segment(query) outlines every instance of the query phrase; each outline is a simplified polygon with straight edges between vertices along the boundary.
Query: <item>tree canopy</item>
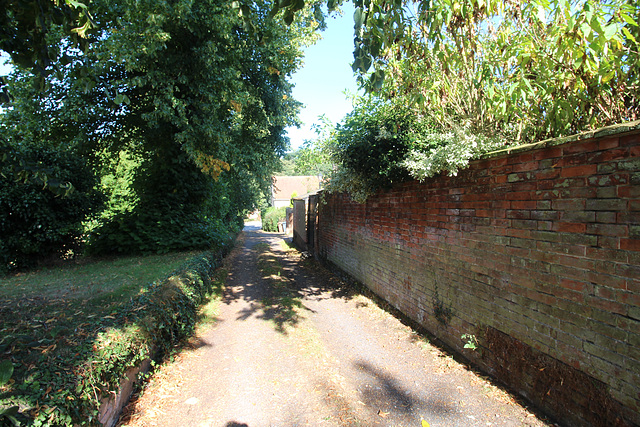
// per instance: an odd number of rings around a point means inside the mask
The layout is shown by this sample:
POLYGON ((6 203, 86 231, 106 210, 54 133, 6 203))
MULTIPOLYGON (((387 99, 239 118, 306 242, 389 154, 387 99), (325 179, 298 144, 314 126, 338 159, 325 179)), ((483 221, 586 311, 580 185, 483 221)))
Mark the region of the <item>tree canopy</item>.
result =
MULTIPOLYGON (((368 1, 354 0, 356 10, 354 14, 355 42, 353 70, 359 72, 363 86, 384 98, 404 98, 403 102, 419 114, 431 116, 443 130, 465 125, 475 133, 499 135, 511 140, 528 141, 578 132, 640 117, 639 36, 640 4, 632 0, 534 0, 523 2, 492 0, 454 0, 409 2, 380 0, 368 1)), ((283 9, 285 15, 300 7, 300 3, 278 2, 275 9, 283 9)), ((328 1, 330 8, 340 2, 328 1)))
POLYGON ((13 98, 10 108, 2 115, 0 126, 1 137, 11 145, 48 144, 61 150, 71 149, 85 156, 103 178, 103 188, 111 194, 110 210, 92 225, 90 247, 99 252, 161 251, 210 245, 228 226, 236 226, 243 212, 256 206, 269 183, 274 167, 289 144, 283 129, 296 123, 299 103, 292 98, 289 77, 301 65, 302 47, 316 38, 315 30, 324 24, 316 8, 307 7, 288 25, 269 16, 271 4, 261 1, 253 2, 249 10, 238 4, 208 0, 167 2, 163 0, 114 2, 95 0, 90 5, 95 41, 82 50, 68 38, 68 30, 53 23, 47 31, 52 49, 58 49, 64 59, 42 77, 20 67, 8 80, 13 98), (251 13, 253 25, 247 27, 241 15, 251 13))

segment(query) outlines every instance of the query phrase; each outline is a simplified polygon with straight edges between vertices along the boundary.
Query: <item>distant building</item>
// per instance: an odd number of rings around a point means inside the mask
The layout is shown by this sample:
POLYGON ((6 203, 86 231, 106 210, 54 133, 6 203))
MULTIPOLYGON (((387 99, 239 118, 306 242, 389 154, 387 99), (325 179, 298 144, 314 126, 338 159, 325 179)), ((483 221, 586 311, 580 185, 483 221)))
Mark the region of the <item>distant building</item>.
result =
POLYGON ((291 198, 294 193, 299 196, 316 191, 320 189, 321 177, 317 176, 274 176, 272 180, 272 191, 271 198, 272 206, 277 207, 285 207, 290 206, 291 198))

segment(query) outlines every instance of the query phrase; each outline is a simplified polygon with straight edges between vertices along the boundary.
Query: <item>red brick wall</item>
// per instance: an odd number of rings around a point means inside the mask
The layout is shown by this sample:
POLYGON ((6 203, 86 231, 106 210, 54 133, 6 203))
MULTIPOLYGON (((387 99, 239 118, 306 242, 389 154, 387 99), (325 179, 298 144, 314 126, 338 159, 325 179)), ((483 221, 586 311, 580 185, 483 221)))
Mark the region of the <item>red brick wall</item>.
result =
POLYGON ((355 278, 450 346, 560 420, 570 425, 640 425, 640 131, 636 122, 634 131, 543 147, 478 161, 455 177, 440 176, 426 181, 401 184, 358 205, 343 195, 326 195, 327 203, 319 206, 318 255, 355 278), (480 344, 478 351, 465 350, 461 334, 475 334, 480 344))

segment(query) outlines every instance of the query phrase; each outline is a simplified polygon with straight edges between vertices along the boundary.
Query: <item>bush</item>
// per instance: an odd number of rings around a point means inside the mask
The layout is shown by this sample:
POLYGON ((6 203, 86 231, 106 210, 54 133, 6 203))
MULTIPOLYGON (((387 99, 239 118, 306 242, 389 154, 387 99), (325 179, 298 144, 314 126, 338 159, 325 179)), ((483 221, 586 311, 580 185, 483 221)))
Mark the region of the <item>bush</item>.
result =
POLYGON ((0 234, 2 238, 0 245, 0 271, 33 267, 41 260, 50 257, 58 257, 68 250, 78 251, 83 230, 82 222, 102 207, 104 199, 101 193, 97 188, 98 180, 88 167, 85 160, 75 153, 48 147, 26 146, 12 146, 4 144, 2 153, 8 158, 19 161, 22 172, 34 170, 39 172, 22 177, 17 174, 15 161, 0 163, 0 234), (55 183, 71 182, 73 190, 66 193, 55 192, 55 183))
POLYGON ((407 154, 415 145, 408 130, 417 125, 417 121, 408 109, 395 108, 392 104, 368 103, 356 109, 348 115, 344 123, 338 126, 336 138, 336 150, 334 157, 338 164, 352 171, 363 178, 372 189, 387 188, 395 183, 410 179, 407 171, 401 164, 407 154))
POLYGON ((164 253, 192 249, 215 249, 218 242, 224 240, 228 233, 236 233, 241 229, 242 221, 239 211, 232 203, 232 187, 222 178, 217 181, 202 172, 179 147, 157 147, 163 158, 172 158, 173 162, 153 162, 130 156, 120 155, 115 173, 104 181, 111 196, 109 208, 96 223, 90 232, 87 253, 98 255, 117 253, 134 254, 164 253))
POLYGON ((424 124, 409 110, 389 103, 366 100, 353 110, 337 128, 332 156, 338 167, 331 174, 327 188, 328 192, 347 192, 355 201, 362 202, 379 190, 388 188, 397 183, 411 179, 409 172, 403 164, 406 155, 417 147, 415 136, 424 124))
POLYGON ((231 224, 224 224, 220 221, 202 215, 179 212, 152 213, 137 210, 133 212, 123 212, 114 216, 110 220, 94 230, 91 235, 88 249, 90 254, 103 254, 122 253, 126 254, 143 253, 165 253, 193 249, 215 249, 217 243, 225 239, 229 232, 233 233, 238 231, 235 222, 231 224))
POLYGON ((386 102, 365 100, 349 114, 342 125, 338 125, 333 156, 338 166, 331 174, 326 190, 330 192, 347 192, 353 200, 362 203, 370 196, 380 190, 387 189, 400 182, 416 179, 421 181, 441 173, 456 175, 459 170, 465 168, 470 160, 499 147, 503 144, 500 140, 472 134, 467 125, 453 125, 451 131, 443 132, 427 117, 421 116, 407 108, 390 102, 386 102))
POLYGON ((270 207, 262 212, 262 230, 269 232, 278 232, 278 222, 285 221, 286 217, 286 207, 278 208, 270 207))

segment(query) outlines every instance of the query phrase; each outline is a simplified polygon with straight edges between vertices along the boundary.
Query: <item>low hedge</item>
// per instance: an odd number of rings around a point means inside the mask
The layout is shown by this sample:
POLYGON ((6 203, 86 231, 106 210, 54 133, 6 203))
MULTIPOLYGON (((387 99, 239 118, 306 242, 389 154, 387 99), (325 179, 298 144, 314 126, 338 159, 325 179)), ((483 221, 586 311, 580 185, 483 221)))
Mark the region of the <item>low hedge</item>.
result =
POLYGON ((208 251, 191 259, 166 279, 152 283, 118 313, 107 313, 100 319, 94 319, 99 323, 98 332, 83 340, 79 337, 77 347, 63 355, 52 357, 42 357, 42 362, 19 384, 0 385, 0 425, 11 425, 14 421, 24 425, 42 426, 55 425, 69 426, 84 425, 99 425, 98 415, 102 399, 117 391, 128 369, 139 365, 146 359, 161 360, 179 343, 192 334, 198 321, 198 309, 216 290, 212 274, 232 247, 233 240, 229 239, 215 251, 208 251))

